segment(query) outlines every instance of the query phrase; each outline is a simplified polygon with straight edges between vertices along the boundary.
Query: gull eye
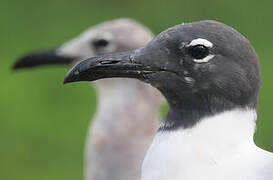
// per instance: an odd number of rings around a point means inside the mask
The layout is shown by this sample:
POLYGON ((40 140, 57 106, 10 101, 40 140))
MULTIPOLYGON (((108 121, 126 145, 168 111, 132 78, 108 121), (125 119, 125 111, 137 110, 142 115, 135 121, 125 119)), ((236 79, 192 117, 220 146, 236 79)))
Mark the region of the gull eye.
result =
POLYGON ((100 40, 96 40, 92 42, 93 46, 97 49, 102 48, 108 46, 109 43, 110 42, 104 39, 98 39, 100 40))
POLYGON ((202 45, 197 45, 190 47, 189 52, 189 53, 193 58, 198 59, 202 59, 209 55, 209 50, 206 46, 202 45))

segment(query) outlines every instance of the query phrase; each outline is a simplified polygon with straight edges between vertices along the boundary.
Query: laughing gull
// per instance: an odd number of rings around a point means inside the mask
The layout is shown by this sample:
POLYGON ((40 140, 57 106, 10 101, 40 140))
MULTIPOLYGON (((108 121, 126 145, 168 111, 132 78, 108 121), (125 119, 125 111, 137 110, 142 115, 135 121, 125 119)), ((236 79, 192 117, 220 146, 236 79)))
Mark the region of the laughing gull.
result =
POLYGON ((258 58, 249 41, 242 35, 232 28, 216 21, 200 21, 174 26, 161 33, 153 40, 143 47, 135 50, 90 58, 76 65, 66 76, 64 83, 79 81, 91 81, 103 78, 116 77, 127 77, 139 79, 151 84, 162 92, 168 101, 170 108, 157 133, 152 144, 149 149, 142 167, 142 180, 266 180, 273 179, 273 154, 263 150, 256 146, 253 140, 257 115, 257 108, 260 85, 260 74, 258 58))
MULTIPOLYGON (((150 86, 138 80, 123 78, 125 79, 110 79, 97 81, 95 84, 98 94, 98 106, 97 111, 90 127, 86 143, 85 158, 85 180, 139 180, 141 173, 141 165, 147 150, 159 125, 159 106, 161 98, 160 93, 150 86)), ((140 47, 152 39, 153 35, 147 28, 133 20, 127 19, 119 19, 100 24, 87 30, 78 37, 66 43, 57 49, 30 53, 17 61, 14 66, 14 69, 31 67, 49 64, 69 64, 74 63, 91 56, 133 49, 140 47)))

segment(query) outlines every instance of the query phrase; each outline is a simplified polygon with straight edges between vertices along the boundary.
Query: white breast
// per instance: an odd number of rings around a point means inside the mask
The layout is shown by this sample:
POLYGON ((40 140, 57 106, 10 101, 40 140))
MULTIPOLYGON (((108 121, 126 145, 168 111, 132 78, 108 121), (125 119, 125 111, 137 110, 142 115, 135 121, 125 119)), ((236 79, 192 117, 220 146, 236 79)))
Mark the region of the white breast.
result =
POLYGON ((256 147, 253 141, 253 137, 255 126, 256 115, 254 111, 236 110, 223 113, 214 117, 201 120, 199 124, 190 129, 181 129, 170 131, 159 131, 156 136, 145 158, 142 168, 142 180, 259 180, 273 179, 273 155, 256 147))

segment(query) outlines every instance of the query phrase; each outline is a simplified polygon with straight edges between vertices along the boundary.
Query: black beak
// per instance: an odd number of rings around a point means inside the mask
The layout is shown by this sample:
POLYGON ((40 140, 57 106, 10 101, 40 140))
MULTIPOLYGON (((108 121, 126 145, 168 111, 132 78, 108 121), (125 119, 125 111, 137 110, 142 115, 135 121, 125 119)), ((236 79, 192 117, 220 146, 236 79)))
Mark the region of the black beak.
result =
POLYGON ((30 68, 38 66, 47 65, 51 65, 58 64, 67 65, 72 63, 76 58, 77 57, 63 56, 57 54, 57 49, 49 49, 51 50, 38 51, 32 52, 21 57, 14 63, 12 69, 15 70, 25 68, 30 68))
POLYGON ((153 73, 160 71, 164 71, 162 69, 149 66, 150 65, 145 65, 136 59, 135 56, 137 54, 135 50, 111 54, 94 57, 88 59, 80 62, 79 64, 75 65, 72 69, 66 76, 63 83, 65 84, 67 83, 79 81, 93 81, 104 78, 120 77, 131 78, 136 78, 141 80, 145 80, 147 75, 153 73))

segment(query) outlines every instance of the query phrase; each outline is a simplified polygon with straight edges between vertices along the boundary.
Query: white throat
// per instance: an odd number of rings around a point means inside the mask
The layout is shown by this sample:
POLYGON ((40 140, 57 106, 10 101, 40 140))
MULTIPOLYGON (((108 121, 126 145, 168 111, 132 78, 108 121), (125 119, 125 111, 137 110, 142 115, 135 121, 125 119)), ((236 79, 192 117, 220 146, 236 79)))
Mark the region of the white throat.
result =
POLYGON ((145 136, 153 137, 159 125, 159 106, 162 98, 160 94, 157 90, 146 84, 137 80, 132 79, 120 78, 114 79, 107 79, 101 80, 95 83, 96 88, 98 93, 98 104, 96 113, 94 118, 92 122, 91 131, 95 129, 99 129, 113 138, 114 135, 118 136, 122 136, 129 140, 130 138, 129 134, 133 134, 137 136, 142 136, 145 140, 145 136))
POLYGON ((104 80, 100 80, 95 84, 98 94, 98 105, 96 113, 89 130, 89 134, 87 139, 86 154, 86 179, 104 179, 135 180, 140 179, 141 169, 141 165, 146 153, 159 125, 159 106, 161 98, 160 94, 153 88, 148 85, 136 80, 130 79, 106 79, 104 80))
POLYGON ((173 180, 202 178, 199 176, 218 170, 213 168, 228 164, 238 157, 243 155, 256 147, 253 141, 253 136, 255 131, 256 111, 249 109, 237 109, 235 110, 229 111, 210 117, 202 119, 198 124, 191 128, 185 129, 180 129, 169 131, 161 131, 157 132, 156 136, 145 158, 142 169, 143 180, 159 180, 168 179, 173 180))

